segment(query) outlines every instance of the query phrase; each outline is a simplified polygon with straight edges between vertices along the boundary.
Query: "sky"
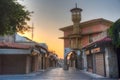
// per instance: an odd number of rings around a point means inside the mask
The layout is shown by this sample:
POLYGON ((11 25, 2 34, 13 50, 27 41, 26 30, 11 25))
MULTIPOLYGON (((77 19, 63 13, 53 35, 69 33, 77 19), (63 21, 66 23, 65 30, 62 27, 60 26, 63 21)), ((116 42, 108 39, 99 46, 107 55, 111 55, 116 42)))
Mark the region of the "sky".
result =
MULTIPOLYGON (((32 22, 34 25, 34 36, 33 40, 40 43, 46 43, 51 51, 55 51, 61 59, 62 57, 63 59, 64 48, 64 44, 63 40, 59 39, 59 37, 63 37, 64 36, 62 31, 59 30, 59 28, 65 27, 73 24, 71 18, 71 14, 70 9, 75 8, 75 4, 77 3, 78 7, 82 9, 83 9, 82 14, 81 12, 82 18, 81 22, 87 21, 90 20, 99 18, 103 18, 114 22, 118 19, 120 18, 120 0, 18 0, 22 5, 26 6, 26 9, 35 13, 31 14, 31 21, 27 23, 31 26, 32 26, 32 22)), ((23 35, 24 36, 31 38, 31 32, 28 32, 23 35)))

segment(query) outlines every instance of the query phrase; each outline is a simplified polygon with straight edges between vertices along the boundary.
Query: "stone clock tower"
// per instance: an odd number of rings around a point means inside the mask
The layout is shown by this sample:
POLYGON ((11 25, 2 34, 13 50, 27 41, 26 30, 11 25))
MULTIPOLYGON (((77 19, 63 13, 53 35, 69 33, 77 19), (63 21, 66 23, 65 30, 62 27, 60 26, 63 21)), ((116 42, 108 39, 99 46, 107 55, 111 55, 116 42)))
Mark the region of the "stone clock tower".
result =
POLYGON ((72 34, 69 35, 70 47, 70 49, 74 51, 76 54, 77 55, 76 60, 76 68, 78 69, 82 69, 82 58, 81 45, 81 37, 82 39, 81 30, 80 23, 81 19, 81 15, 82 9, 77 7, 77 3, 76 6, 76 7, 70 10, 72 14, 73 27, 73 31, 72 34))
POLYGON ((72 15, 73 27, 73 34, 80 34, 79 24, 81 20, 81 15, 82 9, 81 8, 77 8, 77 4, 76 3, 76 7, 72 9, 71 10, 72 15))
POLYGON ((69 36, 70 40, 70 44, 72 49, 80 49, 81 48, 81 44, 80 46, 81 43, 81 39, 80 41, 81 36, 81 32, 80 25, 79 26, 81 19, 81 15, 82 9, 81 8, 77 8, 77 4, 76 3, 76 7, 70 10, 72 14, 73 28, 73 33, 69 36))
POLYGON ((70 10, 71 12, 71 13, 73 24, 71 27, 72 27, 72 33, 60 39, 64 39, 64 41, 68 41, 69 46, 65 47, 64 52, 64 70, 68 70, 69 66, 72 65, 76 65, 74 67, 77 69, 82 69, 82 59, 81 44, 81 36, 82 38, 81 34, 80 23, 81 19, 81 15, 82 9, 77 7, 77 3, 75 7, 76 8, 74 8, 70 10), (72 55, 74 55, 74 59, 73 60, 72 56, 70 56, 70 59, 68 59, 69 57, 67 56, 72 55))

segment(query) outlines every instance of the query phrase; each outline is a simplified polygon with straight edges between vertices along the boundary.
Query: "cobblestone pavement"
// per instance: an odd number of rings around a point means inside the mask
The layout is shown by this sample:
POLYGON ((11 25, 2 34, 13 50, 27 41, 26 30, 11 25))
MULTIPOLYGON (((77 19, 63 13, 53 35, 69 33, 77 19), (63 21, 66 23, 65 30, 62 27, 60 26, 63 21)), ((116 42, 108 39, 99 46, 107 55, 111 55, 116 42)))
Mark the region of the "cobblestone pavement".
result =
POLYGON ((38 72, 24 75, 4 75, 0 76, 0 80, 116 80, 118 79, 114 79, 100 78, 94 77, 81 71, 75 70, 69 69, 71 70, 65 71, 61 68, 56 68, 54 69, 50 69, 46 71, 40 72, 42 71, 38 72))

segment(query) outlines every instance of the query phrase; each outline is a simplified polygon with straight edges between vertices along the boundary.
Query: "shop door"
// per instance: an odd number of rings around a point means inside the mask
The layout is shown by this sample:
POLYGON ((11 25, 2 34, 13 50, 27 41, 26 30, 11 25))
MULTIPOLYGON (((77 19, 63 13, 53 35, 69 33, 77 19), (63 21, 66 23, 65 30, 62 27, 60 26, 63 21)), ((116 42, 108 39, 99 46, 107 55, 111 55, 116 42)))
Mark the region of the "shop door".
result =
POLYGON ((89 72, 93 72, 93 60, 92 62, 93 58, 93 55, 91 54, 89 55, 87 55, 87 62, 88 70, 89 72))

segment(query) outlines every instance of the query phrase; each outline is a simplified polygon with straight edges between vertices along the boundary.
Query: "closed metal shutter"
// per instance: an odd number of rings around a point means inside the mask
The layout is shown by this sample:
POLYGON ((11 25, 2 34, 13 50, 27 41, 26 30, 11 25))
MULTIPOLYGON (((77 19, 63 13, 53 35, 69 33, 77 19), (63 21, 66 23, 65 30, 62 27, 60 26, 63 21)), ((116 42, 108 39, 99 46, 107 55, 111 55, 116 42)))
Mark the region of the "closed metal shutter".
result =
POLYGON ((96 74, 98 74, 104 76, 104 61, 103 54, 101 53, 97 53, 99 54, 95 54, 96 64, 96 74))
POLYGON ((87 55, 87 62, 88 70, 89 72, 93 72, 93 60, 92 62, 93 57, 91 53, 90 55, 87 55))

